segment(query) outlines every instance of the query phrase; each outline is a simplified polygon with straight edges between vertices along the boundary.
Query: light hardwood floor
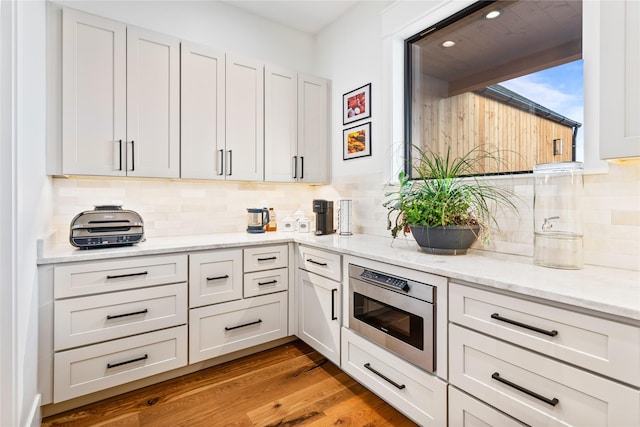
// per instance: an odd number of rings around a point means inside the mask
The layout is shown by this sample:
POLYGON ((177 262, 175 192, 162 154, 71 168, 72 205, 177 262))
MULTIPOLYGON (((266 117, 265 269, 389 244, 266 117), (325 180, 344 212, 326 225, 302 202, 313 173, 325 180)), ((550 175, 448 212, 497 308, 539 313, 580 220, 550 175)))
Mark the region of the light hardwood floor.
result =
POLYGON ((301 341, 297 341, 253 355, 76 409, 43 419, 42 426, 284 426, 415 426, 415 424, 351 378, 301 341))

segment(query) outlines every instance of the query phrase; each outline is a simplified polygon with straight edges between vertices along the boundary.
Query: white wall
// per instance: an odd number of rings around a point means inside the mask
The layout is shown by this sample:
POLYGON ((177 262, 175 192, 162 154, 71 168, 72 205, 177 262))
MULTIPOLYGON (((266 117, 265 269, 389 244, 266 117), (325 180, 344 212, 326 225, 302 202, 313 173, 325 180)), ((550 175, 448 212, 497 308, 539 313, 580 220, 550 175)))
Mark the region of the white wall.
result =
MULTIPOLYGON (((4 183, 11 182, 11 188, 3 188, 1 193, 3 212, 3 221, 8 220, 9 234, 3 227, 2 250, 10 249, 14 270, 10 278, 2 277, 2 297, 9 296, 9 308, 5 305, 7 301, 3 300, 3 322, 6 308, 10 312, 9 331, 3 330, 3 372, 5 368, 5 355, 11 355, 13 372, 9 381, 2 380, 2 425, 39 425, 39 398, 37 385, 38 289, 36 259, 36 240, 45 230, 47 221, 50 216, 50 181, 44 173, 45 163, 45 100, 46 95, 45 60, 45 3, 41 1, 16 1, 5 9, 8 3, 2 2, 3 13, 10 7, 14 8, 15 14, 11 26, 13 41, 9 50, 3 48, 0 60, 4 65, 10 64, 15 72, 15 80, 10 83, 14 98, 11 113, 2 110, 3 127, 10 119, 11 135, 2 134, 2 153, 10 158, 3 158, 2 178, 4 183), (4 332, 10 333, 10 339, 5 341, 4 332)), ((3 97, 12 97, 3 82, 3 97)))

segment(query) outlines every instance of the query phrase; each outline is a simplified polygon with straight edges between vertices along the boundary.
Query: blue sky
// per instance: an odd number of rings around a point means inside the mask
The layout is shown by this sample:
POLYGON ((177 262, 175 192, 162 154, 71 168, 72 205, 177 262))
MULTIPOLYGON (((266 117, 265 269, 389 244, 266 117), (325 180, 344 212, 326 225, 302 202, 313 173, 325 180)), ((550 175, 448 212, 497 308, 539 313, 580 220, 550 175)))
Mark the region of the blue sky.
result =
POLYGON ((571 119, 583 124, 579 130, 577 142, 579 155, 577 160, 581 159, 583 135, 584 135, 584 109, 583 84, 583 61, 579 60, 513 79, 499 83, 517 93, 535 102, 571 119))

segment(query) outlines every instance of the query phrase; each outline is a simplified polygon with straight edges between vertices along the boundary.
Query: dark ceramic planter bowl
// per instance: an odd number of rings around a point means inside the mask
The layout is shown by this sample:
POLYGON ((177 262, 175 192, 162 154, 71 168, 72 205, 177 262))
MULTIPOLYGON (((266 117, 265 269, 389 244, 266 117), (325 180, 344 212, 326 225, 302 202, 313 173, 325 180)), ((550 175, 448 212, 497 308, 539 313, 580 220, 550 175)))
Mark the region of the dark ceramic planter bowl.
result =
POLYGON ((416 226, 410 226, 411 232, 416 241, 423 251, 431 254, 442 255, 461 255, 466 254, 467 250, 475 241, 480 230, 480 226, 440 226, 436 227, 416 226))

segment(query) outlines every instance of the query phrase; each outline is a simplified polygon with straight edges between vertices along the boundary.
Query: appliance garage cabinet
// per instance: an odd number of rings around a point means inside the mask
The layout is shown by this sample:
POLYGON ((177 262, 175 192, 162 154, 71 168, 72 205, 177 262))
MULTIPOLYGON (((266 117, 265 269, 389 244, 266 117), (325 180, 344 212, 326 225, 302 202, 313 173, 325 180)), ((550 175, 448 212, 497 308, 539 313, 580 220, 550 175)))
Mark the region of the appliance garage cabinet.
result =
POLYGON ((599 317, 592 313, 573 311, 570 307, 556 306, 466 284, 450 283, 449 366, 450 370, 449 425, 471 425, 468 420, 481 420, 490 425, 564 425, 630 426, 640 425, 640 330, 637 326, 599 317))
POLYGON ((340 366, 340 336, 342 321, 342 256, 334 253, 301 245, 298 248, 298 266, 297 283, 298 305, 298 337, 335 364, 340 366))

